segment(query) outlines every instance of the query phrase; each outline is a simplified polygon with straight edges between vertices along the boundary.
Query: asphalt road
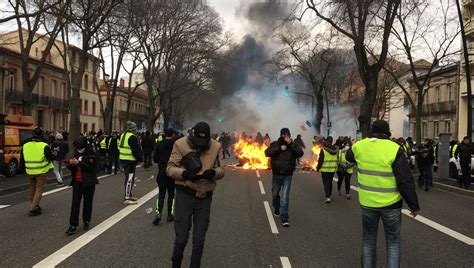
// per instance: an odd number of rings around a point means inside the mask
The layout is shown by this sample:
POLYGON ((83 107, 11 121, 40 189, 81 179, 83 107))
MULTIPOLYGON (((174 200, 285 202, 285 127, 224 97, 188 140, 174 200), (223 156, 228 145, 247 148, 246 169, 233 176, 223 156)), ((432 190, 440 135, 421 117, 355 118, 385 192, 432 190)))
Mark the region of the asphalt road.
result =
MULTIPOLYGON (((356 192, 352 191, 352 201, 335 195, 332 204, 324 204, 324 192, 319 174, 298 172, 294 175, 290 197, 290 228, 283 228, 278 218, 271 217, 276 223, 277 233, 273 233, 265 209, 264 202, 271 204, 271 173, 267 171, 256 172, 227 167, 225 178, 219 182, 213 198, 211 220, 206 242, 202 267, 282 267, 285 262, 294 267, 360 267, 361 235, 361 215, 356 192), (260 181, 266 194, 261 194, 260 181)), ((156 182, 152 177, 157 171, 145 171, 139 167, 134 195, 141 198, 141 202, 132 208, 123 206, 123 179, 122 174, 101 178, 96 190, 92 223, 93 228, 87 232, 81 231, 72 237, 64 234, 67 229, 72 190, 66 189, 44 196, 42 201, 43 215, 36 217, 28 217, 28 191, 0 197, 0 205, 11 205, 0 210, 0 267, 31 267, 45 260, 56 260, 59 267, 169 267, 174 237, 173 224, 164 222, 159 226, 152 226, 153 214, 147 214, 147 209, 155 207, 156 182)), ((428 192, 418 191, 422 209, 420 215, 449 229, 443 232, 405 215, 402 220, 402 267, 474 267, 474 246, 446 234, 455 231, 472 243, 474 236, 474 198, 436 189, 428 192)), ((378 267, 384 266, 385 247, 382 226, 379 226, 378 267)), ((184 268, 189 265, 191 239, 185 253, 184 268)))

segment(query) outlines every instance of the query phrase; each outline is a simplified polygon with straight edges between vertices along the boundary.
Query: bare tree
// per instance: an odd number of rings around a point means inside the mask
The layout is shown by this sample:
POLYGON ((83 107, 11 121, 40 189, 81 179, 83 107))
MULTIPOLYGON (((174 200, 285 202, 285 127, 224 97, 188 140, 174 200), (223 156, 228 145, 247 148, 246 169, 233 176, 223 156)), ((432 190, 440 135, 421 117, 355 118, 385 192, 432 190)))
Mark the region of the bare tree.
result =
POLYGON ((389 51, 389 40, 393 23, 400 5, 401 0, 374 1, 374 0, 355 1, 347 0, 335 0, 322 2, 313 0, 305 0, 305 8, 303 14, 307 11, 311 11, 318 17, 324 21, 341 34, 351 40, 354 46, 354 51, 357 61, 359 74, 365 86, 363 100, 360 107, 360 114, 358 119, 360 123, 360 128, 366 137, 369 133, 373 111, 373 107, 376 101, 378 84, 378 76, 384 65, 389 51), (376 54, 376 60, 374 60, 367 50, 373 44, 380 48, 376 54))
POLYGON ((403 91, 406 95, 416 119, 416 140, 417 144, 421 144, 421 115, 426 95, 430 89, 430 82, 432 78, 432 73, 444 62, 448 62, 460 51, 455 46, 459 31, 456 14, 451 12, 454 8, 454 2, 447 0, 432 1, 426 0, 405 0, 397 12, 396 21, 392 31, 396 40, 393 51, 390 53, 395 57, 405 58, 408 63, 406 71, 410 73, 411 84, 415 86, 416 92, 413 96, 410 91, 410 84, 403 81, 401 76, 390 66, 385 66, 385 70, 391 74, 397 84, 403 91), (428 53, 423 56, 427 59, 422 62, 415 60, 417 54, 423 52, 428 53))

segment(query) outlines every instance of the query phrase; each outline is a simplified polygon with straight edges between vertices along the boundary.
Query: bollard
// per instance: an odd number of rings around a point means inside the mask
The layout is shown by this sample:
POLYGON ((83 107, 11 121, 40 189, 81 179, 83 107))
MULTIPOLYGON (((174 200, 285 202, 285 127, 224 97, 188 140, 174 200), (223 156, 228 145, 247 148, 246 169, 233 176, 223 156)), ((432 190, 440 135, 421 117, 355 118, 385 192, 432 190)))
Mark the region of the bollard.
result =
POLYGON ((442 133, 439 135, 438 164, 438 179, 441 180, 447 180, 449 177, 449 145, 451 137, 451 133, 442 133))

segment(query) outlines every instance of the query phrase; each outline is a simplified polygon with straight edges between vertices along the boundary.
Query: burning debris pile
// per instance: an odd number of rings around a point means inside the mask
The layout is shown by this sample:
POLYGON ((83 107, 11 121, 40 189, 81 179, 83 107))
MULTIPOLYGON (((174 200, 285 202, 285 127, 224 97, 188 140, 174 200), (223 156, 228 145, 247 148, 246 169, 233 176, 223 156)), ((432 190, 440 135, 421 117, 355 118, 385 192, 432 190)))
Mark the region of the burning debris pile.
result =
POLYGON ((311 151, 310 159, 309 160, 307 159, 302 160, 302 165, 303 165, 302 169, 308 171, 316 171, 317 165, 318 165, 319 155, 321 151, 322 147, 320 146, 322 145, 316 144, 312 146, 311 151))
POLYGON ((252 139, 246 139, 241 137, 233 146, 235 155, 244 169, 265 170, 269 168, 269 159, 265 155, 265 151, 268 147, 264 144, 260 144, 256 142, 252 141, 252 139))

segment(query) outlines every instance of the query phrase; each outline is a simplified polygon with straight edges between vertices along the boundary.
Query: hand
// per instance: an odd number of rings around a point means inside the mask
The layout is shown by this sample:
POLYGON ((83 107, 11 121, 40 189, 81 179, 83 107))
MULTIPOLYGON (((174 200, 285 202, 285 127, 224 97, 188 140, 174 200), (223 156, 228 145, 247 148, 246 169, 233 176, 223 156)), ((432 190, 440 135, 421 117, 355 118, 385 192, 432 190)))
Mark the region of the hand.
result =
POLYGON ((414 219, 418 214, 418 211, 411 211, 410 209, 410 217, 411 215, 414 219))
POLYGON ((203 180, 204 179, 211 180, 215 177, 216 173, 217 172, 213 169, 209 169, 205 171, 204 172, 202 175, 203 180))
POLYGON ((196 173, 190 172, 192 171, 185 170, 184 172, 183 170, 182 176, 185 180, 189 180, 195 182, 193 181, 197 180, 197 176, 196 173))
POLYGON ((291 137, 287 136, 284 137, 285 142, 287 142, 287 144, 291 144, 293 140, 292 139, 291 137))
POLYGON ((286 151, 287 149, 287 145, 281 145, 280 147, 282 151, 286 151))

